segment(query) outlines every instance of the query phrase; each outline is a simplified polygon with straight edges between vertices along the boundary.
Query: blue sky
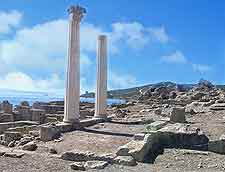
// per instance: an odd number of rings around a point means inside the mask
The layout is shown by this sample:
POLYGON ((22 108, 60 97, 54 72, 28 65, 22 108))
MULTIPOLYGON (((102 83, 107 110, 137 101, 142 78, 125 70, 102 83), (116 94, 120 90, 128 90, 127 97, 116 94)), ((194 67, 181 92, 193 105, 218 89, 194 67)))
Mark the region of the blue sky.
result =
POLYGON ((30 1, 24 0, 9 0, 1 4, 0 9, 0 88, 7 88, 20 90, 39 91, 61 91, 64 89, 65 77, 65 69, 68 33, 68 15, 66 9, 73 4, 79 4, 83 6, 87 9, 87 14, 83 19, 81 25, 81 91, 89 90, 90 91, 95 89, 96 68, 96 36, 102 33, 108 35, 108 56, 109 60, 108 79, 108 89, 125 88, 145 84, 163 81, 172 81, 182 83, 194 83, 203 78, 218 84, 224 84, 225 80, 224 74, 225 66, 225 2, 221 1, 216 2, 211 0, 190 0, 186 1, 182 0, 172 0, 168 1, 162 0, 132 0, 134 1, 126 0, 121 1, 113 0, 79 0, 47 0, 30 1))

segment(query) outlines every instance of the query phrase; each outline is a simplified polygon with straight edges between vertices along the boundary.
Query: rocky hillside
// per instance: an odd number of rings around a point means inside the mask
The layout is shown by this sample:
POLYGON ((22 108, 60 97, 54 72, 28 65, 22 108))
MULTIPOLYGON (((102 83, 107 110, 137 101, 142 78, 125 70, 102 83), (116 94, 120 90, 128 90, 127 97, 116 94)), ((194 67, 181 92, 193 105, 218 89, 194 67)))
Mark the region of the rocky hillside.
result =
MULTIPOLYGON (((150 84, 142 86, 125 89, 112 90, 108 91, 108 98, 115 98, 126 99, 131 100, 132 99, 136 100, 140 98, 141 95, 145 92, 150 89, 151 90, 163 88, 168 88, 171 90, 176 90, 184 92, 186 92, 194 88, 195 87, 204 83, 205 84, 212 85, 210 82, 202 79, 196 84, 178 84, 171 82, 162 82, 154 84, 150 84)), ((80 96, 82 97, 89 97, 93 98, 95 97, 95 93, 91 92, 93 93, 87 93, 80 96)), ((225 86, 223 85, 215 85, 215 88, 224 88, 225 86)))

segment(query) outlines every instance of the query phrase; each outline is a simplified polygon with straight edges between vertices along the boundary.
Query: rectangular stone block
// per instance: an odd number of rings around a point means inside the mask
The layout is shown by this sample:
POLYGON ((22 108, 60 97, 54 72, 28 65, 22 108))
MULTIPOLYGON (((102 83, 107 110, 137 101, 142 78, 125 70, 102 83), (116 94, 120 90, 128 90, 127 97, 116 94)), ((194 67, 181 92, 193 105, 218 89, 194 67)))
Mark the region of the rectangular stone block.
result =
POLYGON ((144 140, 145 134, 143 133, 138 133, 134 135, 134 140, 144 140))
POLYGON ((40 123, 41 124, 43 124, 45 121, 45 110, 37 109, 31 109, 32 118, 31 116, 32 120, 32 121, 36 121, 40 123))
POLYGON ((5 113, 1 113, 0 116, 0 122, 13 122, 14 120, 14 115, 12 114, 5 113))
POLYGON ((213 141, 209 141, 208 146, 208 151, 209 151, 225 155, 225 140, 215 140, 213 141))
POLYGON ((59 137, 60 136, 60 132, 58 128, 56 126, 50 125, 46 125, 48 126, 41 126, 40 131, 40 139, 43 141, 50 141, 55 139, 59 137))
POLYGON ((6 141, 8 143, 12 141, 21 139, 22 136, 20 132, 11 132, 7 131, 6 133, 5 131, 4 137, 4 141, 6 141))
POLYGON ((167 122, 169 121, 156 121, 152 123, 147 125, 146 128, 147 133, 149 131, 155 131, 160 129, 169 123, 167 122))

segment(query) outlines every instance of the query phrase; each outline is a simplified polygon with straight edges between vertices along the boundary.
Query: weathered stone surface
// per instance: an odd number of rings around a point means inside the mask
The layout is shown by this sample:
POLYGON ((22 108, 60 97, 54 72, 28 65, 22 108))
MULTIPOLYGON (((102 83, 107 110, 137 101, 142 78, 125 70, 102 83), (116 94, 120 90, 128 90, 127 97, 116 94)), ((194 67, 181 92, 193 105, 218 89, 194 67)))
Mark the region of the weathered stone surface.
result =
POLYGON ((0 111, 4 111, 3 112, 11 114, 13 109, 13 105, 8 102, 10 101, 4 100, 0 105, 0 111))
POLYGON ((127 111, 126 110, 118 109, 115 114, 116 117, 119 118, 125 118, 123 117, 127 116, 127 111))
POLYGON ((177 123, 175 124, 169 124, 163 128, 159 130, 158 130, 160 137, 160 145, 161 143, 164 148, 185 148, 190 149, 207 150, 207 145, 209 141, 208 137, 203 133, 201 132, 199 128, 193 128, 189 126, 186 124, 177 123))
POLYGON ((161 115, 162 111, 161 108, 158 108, 154 110, 154 114, 159 115, 161 115))
POLYGON ((75 170, 79 171, 77 170, 81 171, 85 171, 85 169, 84 162, 75 162, 71 164, 70 165, 71 169, 75 170))
POLYGON ((2 156, 7 152, 5 150, 0 150, 0 156, 2 156))
POLYGON ((19 127, 23 130, 27 128, 30 129, 30 127, 36 127, 37 123, 32 121, 14 121, 16 122, 11 122, 1 123, 0 126, 0 132, 1 134, 5 132, 6 131, 10 131, 15 132, 13 131, 18 132, 22 132, 16 129, 19 127))
POLYGON ((191 95, 191 99, 194 100, 199 100, 206 95, 206 93, 197 91, 195 92, 191 95))
POLYGON ((143 140, 145 136, 145 134, 143 133, 138 133, 134 135, 134 140, 143 140))
POLYGON ((185 123, 186 121, 186 116, 185 118, 186 113, 185 112, 185 108, 181 107, 175 107, 173 108, 172 109, 170 115, 170 121, 176 123, 185 123))
POLYGON ((8 147, 14 147, 15 146, 15 142, 17 141, 13 140, 15 141, 11 141, 8 145, 8 147))
POLYGON ((3 155, 6 157, 17 158, 22 158, 25 154, 26 153, 12 152, 7 152, 3 155))
POLYGON ((43 124, 45 121, 45 110, 39 109, 31 109, 32 118, 31 116, 32 120, 32 121, 36 121, 40 123, 41 124, 43 124))
POLYGON ((205 151, 192 150, 184 149, 183 150, 179 150, 179 152, 180 152, 184 155, 201 155, 208 156, 209 154, 209 152, 205 151))
POLYGON ((60 136, 60 132, 58 128, 56 126, 52 125, 47 125, 45 126, 41 126, 40 131, 40 137, 42 141, 50 141, 55 139, 59 137, 60 136))
POLYGON ((94 154, 90 152, 66 152, 61 155, 61 159, 65 160, 74 161, 80 162, 85 161, 93 160, 93 156, 94 154))
POLYGON ((193 102, 191 103, 187 105, 186 104, 185 111, 185 112, 189 113, 193 115, 197 113, 199 113, 203 111, 203 103, 197 102, 193 102))
POLYGON ((85 110, 80 110, 80 117, 83 118, 84 118, 88 116, 94 116, 94 115, 93 111, 87 110, 89 109, 83 109, 85 110))
POLYGON ((203 103, 203 107, 207 107, 212 105, 215 104, 215 100, 210 100, 209 102, 205 102, 203 103))
POLYGON ((13 114, 5 113, 0 113, 0 122, 13 122, 14 120, 14 115, 13 114))
POLYGON ((97 155, 99 154, 93 154, 91 157, 92 160, 101 161, 106 161, 110 163, 112 162, 115 156, 116 155, 110 154, 103 154, 97 155))
POLYGON ((100 154, 100 155, 90 152, 82 152, 72 151, 68 151, 70 152, 65 152, 61 155, 61 159, 71 161, 75 161, 79 162, 86 161, 105 161, 111 163, 115 157, 113 154, 100 154))
POLYGON ((54 123, 58 121, 57 117, 53 117, 47 116, 45 119, 45 123, 54 123))
POLYGON ((4 137, 4 141, 6 141, 8 143, 15 140, 20 140, 22 136, 21 137, 21 133, 17 132, 11 132, 7 131, 6 133, 5 131, 4 137))
POLYGON ((118 150, 116 154, 118 155, 116 156, 132 156, 136 161, 141 162, 154 162, 155 158, 160 154, 162 154, 164 150, 164 148, 179 148, 192 149, 205 150, 209 149, 207 147, 209 139, 202 133, 200 131, 198 128, 189 129, 188 125, 186 124, 177 123, 175 124, 169 124, 165 127, 157 131, 146 134, 144 139, 143 141, 139 141, 133 140, 125 145, 121 146, 118 150))
POLYGON ((146 128, 146 132, 151 131, 155 131, 162 128, 163 127, 168 124, 168 121, 156 121, 150 124, 146 125, 145 130, 146 128))
POLYGON ((19 115, 18 114, 19 119, 16 120, 32 121, 30 120, 32 120, 32 116, 31 109, 29 106, 16 106, 15 111, 17 111, 19 115))
POLYGON ((37 144, 36 143, 32 141, 33 142, 30 142, 26 144, 21 148, 24 150, 31 151, 35 151, 37 148, 37 144))
POLYGON ((40 131, 29 131, 29 135, 36 137, 39 137, 40 135, 40 131))
POLYGON ((217 140, 209 141, 208 148, 209 151, 221 154, 225 154, 225 135, 220 135, 222 136, 218 139, 220 140, 217 140))
POLYGON ((225 110, 225 103, 217 103, 219 104, 214 104, 210 106, 210 110, 225 110))
POLYGON ((53 147, 52 147, 50 148, 49 149, 49 153, 52 154, 57 154, 57 150, 53 147))
POLYGON ((132 156, 136 161, 141 162, 154 162, 154 161, 158 154, 162 153, 163 151, 159 143, 159 135, 156 133, 152 133, 150 134, 146 134, 144 140, 142 141, 135 141, 133 140, 125 145, 121 146, 118 150, 116 154, 118 155, 116 156, 132 156))
POLYGON ((34 138, 26 136, 26 137, 21 138, 18 143, 17 146, 22 146, 34 140, 34 138))
POLYGON ((8 146, 9 143, 3 140, 0 140, 0 145, 7 146, 8 146))
POLYGON ((105 161, 87 161, 84 166, 86 170, 87 169, 104 169, 105 167, 109 165, 109 163, 105 161))
POLYGON ((133 157, 131 156, 118 156, 114 159, 113 163, 126 166, 136 166, 137 164, 137 163, 133 157))

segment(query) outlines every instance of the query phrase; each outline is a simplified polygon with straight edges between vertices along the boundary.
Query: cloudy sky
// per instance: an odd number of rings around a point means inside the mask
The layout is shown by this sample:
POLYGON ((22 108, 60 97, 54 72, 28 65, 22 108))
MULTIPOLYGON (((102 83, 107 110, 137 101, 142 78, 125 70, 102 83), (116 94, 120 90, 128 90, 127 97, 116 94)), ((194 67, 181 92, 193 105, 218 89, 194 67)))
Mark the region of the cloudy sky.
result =
POLYGON ((81 91, 83 92, 87 90, 91 91, 95 89, 96 67, 96 36, 103 33, 108 35, 108 59, 108 85, 109 89, 124 88, 145 84, 163 81, 172 81, 182 83, 192 83, 196 82, 201 78, 207 79, 215 83, 221 84, 225 82, 225 4, 220 1, 216 2, 212 0, 190 0, 186 1, 182 0, 172 0, 168 1, 162 0, 132 0, 132 4, 130 0, 95 0, 91 1, 77 0, 8 0, 3 2, 0 7, 0 88, 35 91, 60 91, 64 90, 67 47, 68 43, 68 15, 66 9, 72 4, 79 4, 83 6, 87 9, 87 14, 83 19, 81 25, 81 91))

